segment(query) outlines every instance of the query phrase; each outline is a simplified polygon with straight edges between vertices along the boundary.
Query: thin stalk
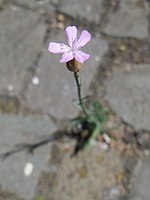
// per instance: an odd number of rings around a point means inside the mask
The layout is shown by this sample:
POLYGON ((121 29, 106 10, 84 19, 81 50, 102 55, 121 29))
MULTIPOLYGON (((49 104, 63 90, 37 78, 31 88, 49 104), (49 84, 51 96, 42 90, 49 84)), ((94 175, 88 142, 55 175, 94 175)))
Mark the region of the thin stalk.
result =
POLYGON ((91 136, 87 143, 86 143, 84 148, 86 149, 90 149, 92 144, 92 141, 95 141, 97 136, 100 132, 100 125, 98 124, 96 124, 96 126, 93 131, 91 136))
POLYGON ((89 117, 87 112, 86 111, 86 110, 83 103, 81 93, 81 83, 79 75, 79 72, 74 72, 74 76, 76 83, 77 87, 78 95, 79 104, 83 113, 86 117, 89 117))

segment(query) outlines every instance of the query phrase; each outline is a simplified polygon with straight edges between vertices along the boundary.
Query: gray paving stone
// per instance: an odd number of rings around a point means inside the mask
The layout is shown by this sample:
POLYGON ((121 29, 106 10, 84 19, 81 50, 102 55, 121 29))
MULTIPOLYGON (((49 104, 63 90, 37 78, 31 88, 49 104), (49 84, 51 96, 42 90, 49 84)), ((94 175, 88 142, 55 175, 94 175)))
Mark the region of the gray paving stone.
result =
POLYGON ((31 9, 36 9, 38 10, 50 12, 54 10, 54 8, 50 2, 52 1, 50 0, 15 0, 15 3, 22 6, 25 6, 31 9))
POLYGON ((141 0, 120 0, 120 8, 114 13, 113 11, 108 17, 108 22, 104 28, 103 30, 104 32, 105 33, 112 36, 125 37, 130 37, 139 39, 143 39, 148 38, 148 5, 145 1, 141 0))
POLYGON ((133 184, 133 188, 132 188, 129 200, 149 200, 150 198, 150 169, 149 171, 150 163, 150 157, 146 157, 144 158, 138 162, 138 165, 137 165, 132 183, 133 184))
MULTIPOLYGON (((19 197, 29 200, 33 199, 35 194, 35 190, 40 172, 46 167, 46 162, 48 158, 50 145, 46 145, 37 149, 36 149, 33 155, 22 152, 16 154, 9 157, 3 161, 0 160, 0 182, 1 188, 6 191, 14 193, 19 197), (34 165, 33 171, 30 176, 25 176, 24 171, 25 166, 29 161, 34 165)), ((4 115, 0 117, 0 138, 1 136, 0 145, 0 153, 4 152, 13 148, 13 146, 19 143, 33 143, 41 140, 45 138, 49 135, 56 130, 56 126, 49 120, 44 119, 41 117, 34 117, 12 116, 4 115)))
MULTIPOLYGON (((115 112, 126 122, 132 125, 137 129, 141 129, 150 130, 150 65, 146 65, 142 64, 144 65, 137 65, 133 66, 131 65, 133 69, 131 71, 125 70, 117 70, 113 73, 112 77, 107 80, 106 83, 106 98, 112 109, 115 112)), ((125 65, 124 68, 126 67, 125 65)))
POLYGON ((61 0, 58 8, 60 12, 62 12, 68 15, 69 15, 74 18, 82 18, 94 23, 99 23, 101 16, 102 10, 102 6, 103 0, 81 0, 83 1, 78 0, 74 0, 73 2, 69 0, 61 0))
POLYGON ((42 43, 46 28, 44 24, 39 23, 39 17, 35 13, 15 7, 10 6, 4 10, 0 13, 0 27, 2 27, 0 30, 0 62, 0 93, 3 93, 11 88, 13 94, 18 95, 22 88, 24 82, 26 78, 26 71, 29 66, 31 66, 36 57, 37 53, 41 50, 42 43))
POLYGON ((0 0, 0 9, 2 9, 5 3, 6 1, 6 3, 10 1, 4 0, 0 0))
POLYGON ((4 9, 5 7, 12 3, 12 1, 10 0, 0 0, 0 10, 4 9))
POLYGON ((35 8, 40 5, 42 5, 48 3, 48 0, 39 0, 41 1, 35 0, 17 0, 14 2, 21 4, 21 5, 25 5, 31 8, 35 8))
MULTIPOLYGON (((33 109, 43 110, 45 113, 49 113, 56 117, 61 119, 66 118, 75 117, 77 113, 78 109, 73 105, 73 100, 76 99, 77 101, 77 94, 75 82, 72 72, 68 71, 65 64, 59 63, 60 55, 53 55, 49 53, 46 46, 42 57, 39 63, 39 68, 36 75, 39 79, 40 83, 36 86, 30 85, 26 95, 29 106, 33 109)), ((108 49, 107 41, 103 40, 96 39, 92 39, 92 41, 87 45, 86 52, 91 53, 91 59, 85 63, 82 71, 81 69, 82 80, 83 92, 83 96, 85 96, 89 93, 87 91, 94 76, 97 71, 101 58, 108 49)), ((59 42, 64 41, 64 36, 61 31, 60 35, 55 35, 51 37, 49 41, 55 41, 59 42)))

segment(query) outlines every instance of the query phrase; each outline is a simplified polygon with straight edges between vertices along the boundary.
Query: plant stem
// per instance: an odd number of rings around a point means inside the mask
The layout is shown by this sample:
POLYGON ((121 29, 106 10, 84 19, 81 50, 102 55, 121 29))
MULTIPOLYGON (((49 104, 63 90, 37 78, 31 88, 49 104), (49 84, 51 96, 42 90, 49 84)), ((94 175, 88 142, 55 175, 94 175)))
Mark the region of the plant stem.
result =
POLYGON ((83 113, 85 116, 85 117, 89 117, 87 112, 86 111, 86 110, 83 103, 81 93, 81 83, 80 79, 79 72, 74 72, 74 76, 76 83, 77 87, 78 95, 79 104, 83 113))
POLYGON ((100 132, 101 129, 100 124, 96 124, 96 126, 93 131, 91 136, 87 143, 86 143, 84 148, 86 149, 90 149, 92 144, 92 141, 95 141, 97 136, 100 132))

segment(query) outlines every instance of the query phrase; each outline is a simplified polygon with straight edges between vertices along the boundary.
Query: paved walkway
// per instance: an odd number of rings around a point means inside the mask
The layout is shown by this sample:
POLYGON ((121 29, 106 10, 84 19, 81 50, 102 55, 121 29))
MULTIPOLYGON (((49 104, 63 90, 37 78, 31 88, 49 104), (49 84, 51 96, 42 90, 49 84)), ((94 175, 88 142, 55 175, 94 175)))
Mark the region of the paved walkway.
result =
MULTIPOLYGON (((150 131, 150 68, 150 47, 149 43, 150 35, 150 11, 148 1, 140 0, 92 0, 12 0, 0 0, 0 98, 0 153, 12 149, 15 144, 20 143, 33 143, 48 137, 50 133, 55 131, 59 128, 49 116, 51 115, 58 120, 68 119, 76 116, 77 112, 73 104, 77 94, 72 74, 63 65, 59 63, 59 56, 50 55, 47 49, 49 41, 61 41, 65 40, 64 29, 67 25, 74 24, 78 26, 80 31, 84 27, 92 33, 92 40, 85 50, 91 54, 91 58, 85 65, 82 71, 83 91, 86 96, 94 92, 89 87, 94 85, 96 96, 100 96, 98 92, 101 85, 97 85, 102 81, 104 86, 104 98, 112 110, 122 121, 131 126, 137 131, 150 131), (97 73, 106 71, 107 78, 97 73), (107 67, 103 71, 103 66, 107 67)), ((66 200, 71 199, 75 200, 80 199, 85 200, 117 200, 123 193, 122 178, 115 177, 122 177, 124 172, 124 161, 119 153, 112 150, 105 152, 98 146, 94 147, 90 152, 81 152, 78 157, 70 159, 70 152, 65 152, 64 150, 70 142, 65 138, 63 142, 46 145, 40 148, 32 155, 24 153, 18 153, 0 162, 0 200, 31 200, 38 196, 42 196, 44 200, 59 199, 66 200)), ((138 160, 131 173, 132 175, 130 193, 126 195, 126 199, 133 200, 149 200, 149 195, 150 176, 149 169, 150 161, 148 156, 138 160)))

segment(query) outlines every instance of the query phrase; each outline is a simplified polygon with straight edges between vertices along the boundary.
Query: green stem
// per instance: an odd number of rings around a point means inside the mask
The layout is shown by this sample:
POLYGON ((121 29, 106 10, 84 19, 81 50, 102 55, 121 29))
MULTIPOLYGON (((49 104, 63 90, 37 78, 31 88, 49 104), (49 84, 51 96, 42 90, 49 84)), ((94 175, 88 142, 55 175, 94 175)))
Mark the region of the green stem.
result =
POLYGON ((79 72, 74 72, 74 76, 76 83, 77 87, 78 95, 79 104, 83 113, 85 116, 85 117, 89 117, 87 112, 86 111, 86 110, 83 104, 81 93, 81 83, 79 75, 79 72))
POLYGON ((97 136, 100 132, 101 128, 100 130, 100 126, 98 123, 93 131, 91 136, 88 142, 86 143, 84 148, 86 149, 90 149, 92 144, 92 141, 95 141, 97 136))

